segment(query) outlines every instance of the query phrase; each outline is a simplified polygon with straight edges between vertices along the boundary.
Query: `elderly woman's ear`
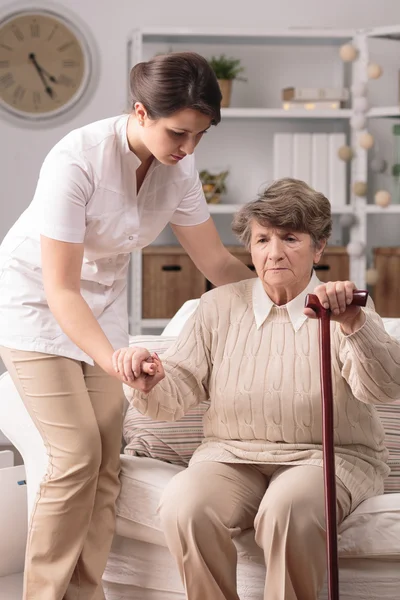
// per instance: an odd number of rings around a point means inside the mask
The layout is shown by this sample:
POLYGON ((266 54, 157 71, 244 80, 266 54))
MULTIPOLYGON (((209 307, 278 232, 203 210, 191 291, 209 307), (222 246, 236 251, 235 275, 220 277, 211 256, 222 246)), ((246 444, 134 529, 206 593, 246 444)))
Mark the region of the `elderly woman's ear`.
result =
POLYGON ((327 240, 325 239, 319 239, 315 244, 314 264, 318 264, 321 258, 327 244, 327 240))

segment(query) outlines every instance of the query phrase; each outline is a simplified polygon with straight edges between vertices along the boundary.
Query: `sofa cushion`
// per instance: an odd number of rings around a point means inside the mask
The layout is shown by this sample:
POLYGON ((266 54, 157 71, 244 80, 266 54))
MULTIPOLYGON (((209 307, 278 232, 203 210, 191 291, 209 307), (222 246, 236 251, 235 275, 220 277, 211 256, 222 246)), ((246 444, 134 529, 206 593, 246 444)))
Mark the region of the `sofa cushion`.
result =
MULTIPOLYGON (((132 456, 122 456, 121 485, 121 492, 117 502, 117 533, 122 536, 159 545, 166 545, 157 513, 157 509, 163 490, 172 477, 183 469, 180 467, 151 459, 132 456)), ((343 558, 356 556, 360 558, 371 557, 388 557, 400 559, 400 494, 386 494, 365 500, 357 508, 342 524, 339 530, 339 555, 343 558)), ((253 530, 245 530, 235 541, 239 555, 257 562, 263 563, 262 552, 255 542, 253 530)))
POLYGON ((388 463, 391 469, 390 475, 385 481, 385 492, 400 492, 400 400, 394 403, 378 405, 376 407, 385 431, 385 443, 389 452, 389 458, 388 463))
MULTIPOLYGON (((400 492, 400 400, 394 403, 383 405, 378 405, 377 409, 385 430, 386 436, 386 445, 389 451, 389 458, 388 463, 391 469, 390 475, 385 481, 385 493, 394 492, 400 492)), ((382 318, 385 329, 391 336, 400 341, 400 318, 382 318)))
POLYGON ((117 520, 116 527, 116 533, 122 536, 140 540, 144 542, 166 546, 157 514, 157 508, 162 492, 172 477, 184 468, 146 457, 122 455, 120 476, 121 488, 116 507, 117 520))
MULTIPOLYGON (((189 411, 183 418, 176 422, 154 421, 150 418, 141 414, 131 403, 128 408, 124 420, 123 432, 125 443, 124 454, 153 458, 182 466, 186 466, 195 450, 201 442, 203 435, 202 418, 208 407, 208 403, 203 402, 189 411)), ((151 352, 155 352, 161 356, 173 343, 177 337, 169 336, 134 336, 130 338, 130 344, 147 348, 151 352)), ((125 385, 124 391, 128 401, 132 398, 132 388, 125 385)))

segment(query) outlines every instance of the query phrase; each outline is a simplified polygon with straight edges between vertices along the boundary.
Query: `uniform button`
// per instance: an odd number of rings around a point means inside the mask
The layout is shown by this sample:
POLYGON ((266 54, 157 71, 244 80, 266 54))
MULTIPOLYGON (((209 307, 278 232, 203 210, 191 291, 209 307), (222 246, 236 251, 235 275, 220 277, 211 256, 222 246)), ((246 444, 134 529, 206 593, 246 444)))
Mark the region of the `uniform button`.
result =
POLYGON ((132 235, 130 237, 129 235, 129 240, 133 240, 134 239, 132 235))

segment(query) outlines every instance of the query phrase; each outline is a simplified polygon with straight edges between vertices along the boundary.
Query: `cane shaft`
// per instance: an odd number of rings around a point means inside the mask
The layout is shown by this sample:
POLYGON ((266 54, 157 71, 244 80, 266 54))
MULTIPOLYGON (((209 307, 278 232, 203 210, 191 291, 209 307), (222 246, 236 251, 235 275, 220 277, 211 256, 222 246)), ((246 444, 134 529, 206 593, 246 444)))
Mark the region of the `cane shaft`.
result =
MULTIPOLYGON (((328 572, 328 600, 339 600, 339 574, 338 561, 337 538, 336 491, 335 457, 334 446, 334 418, 331 361, 330 318, 330 311, 323 308, 316 295, 310 294, 306 297, 305 306, 314 310, 319 319, 320 365, 323 426, 323 464, 325 500, 326 538, 327 568, 328 572)), ((358 290, 353 293, 352 305, 366 306, 368 292, 358 290)))
POLYGON ((334 428, 333 394, 332 387, 331 364, 330 325, 329 311, 322 311, 319 324, 320 346, 320 359, 321 381, 323 426, 323 463, 325 498, 326 533, 327 539, 326 546, 328 577, 328 600, 339 600, 339 579, 337 537, 336 494, 336 486, 334 440, 333 436, 334 428))

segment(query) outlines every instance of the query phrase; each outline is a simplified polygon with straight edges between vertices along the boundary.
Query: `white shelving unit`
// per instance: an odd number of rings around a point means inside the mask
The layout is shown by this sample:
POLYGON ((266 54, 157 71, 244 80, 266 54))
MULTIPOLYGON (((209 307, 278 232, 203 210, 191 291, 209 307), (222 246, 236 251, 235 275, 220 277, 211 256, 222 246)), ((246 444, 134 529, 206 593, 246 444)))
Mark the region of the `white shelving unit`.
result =
POLYGON ((296 119, 301 119, 305 120, 310 119, 333 119, 331 120, 348 119, 351 117, 352 113, 351 109, 330 110, 308 110, 304 109, 298 110, 291 109, 290 111, 278 108, 274 109, 260 108, 223 108, 221 111, 221 115, 223 119, 283 119, 287 120, 296 119))
MULTIPOLYGON (((367 68, 369 60, 368 42, 371 38, 400 40, 400 26, 384 27, 366 30, 338 30, 332 29, 290 28, 283 30, 257 30, 247 31, 239 30, 142 28, 133 31, 128 42, 128 71, 136 63, 147 59, 144 55, 146 45, 163 44, 166 52, 173 44, 175 52, 181 44, 185 49, 192 45, 204 47, 204 55, 207 55, 207 47, 218 45, 226 46, 225 52, 229 53, 229 45, 242 46, 269 46, 333 47, 338 49, 343 43, 351 43, 358 48, 358 58, 351 65, 351 83, 362 82, 367 83, 367 68)), ((368 215, 400 214, 400 205, 391 205, 385 209, 369 204, 366 198, 358 198, 351 192, 354 181, 367 181, 368 171, 368 155, 366 151, 358 147, 357 138, 364 131, 355 131, 351 126, 351 118, 354 112, 352 107, 339 110, 285 110, 281 108, 257 107, 222 108, 222 123, 238 123, 245 120, 250 124, 253 120, 288 122, 293 132, 297 124, 324 120, 331 123, 345 123, 348 133, 349 143, 357 150, 350 169, 348 205, 341 207, 333 207, 333 214, 353 213, 356 217, 356 225, 350 229, 350 241, 358 241, 366 245, 368 215)), ((142 260, 141 251, 132 253, 129 304, 131 333, 139 333, 144 329, 160 330, 168 323, 168 319, 142 319, 142 260)), ((350 256, 350 276, 359 288, 365 288, 366 254, 358 257, 350 256)), ((367 124, 369 119, 393 119, 400 118, 400 106, 380 106, 371 108, 366 112, 367 124)), ((210 214, 215 215, 231 215, 239 208, 240 203, 210 205, 210 214)), ((344 65, 338 56, 338 67, 341 71, 340 76, 344 83, 344 65)))

